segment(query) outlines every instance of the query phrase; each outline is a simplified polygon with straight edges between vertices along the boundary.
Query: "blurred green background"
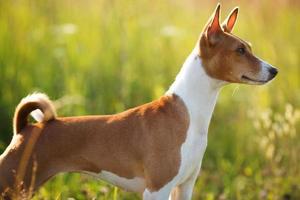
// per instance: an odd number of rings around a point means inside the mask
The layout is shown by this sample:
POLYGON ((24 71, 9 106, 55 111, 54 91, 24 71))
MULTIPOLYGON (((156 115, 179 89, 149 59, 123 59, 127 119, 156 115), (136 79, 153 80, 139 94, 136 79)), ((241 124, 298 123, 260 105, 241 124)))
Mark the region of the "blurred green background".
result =
MULTIPOLYGON (((183 0, 97 0, 42 0, 1 0, 0 8, 0 153, 8 144, 12 135, 12 118, 15 107, 21 98, 34 91, 46 92, 55 102, 59 116, 94 114, 111 114, 148 102, 162 95, 173 81, 183 62, 194 46, 204 25, 216 6, 217 1, 183 0)), ((208 148, 203 161, 201 174, 194 189, 193 200, 258 199, 300 199, 300 134, 300 2, 296 0, 281 0, 227 1, 220 1, 222 5, 222 14, 223 20, 234 6, 240 6, 240 15, 234 31, 235 34, 252 43, 255 54, 279 68, 280 72, 274 81, 264 86, 229 85, 224 88, 220 95, 210 126, 208 148)), ((110 185, 79 174, 63 174, 54 178, 37 192, 35 199, 118 199, 123 200, 140 199, 136 194, 125 192, 110 185)))

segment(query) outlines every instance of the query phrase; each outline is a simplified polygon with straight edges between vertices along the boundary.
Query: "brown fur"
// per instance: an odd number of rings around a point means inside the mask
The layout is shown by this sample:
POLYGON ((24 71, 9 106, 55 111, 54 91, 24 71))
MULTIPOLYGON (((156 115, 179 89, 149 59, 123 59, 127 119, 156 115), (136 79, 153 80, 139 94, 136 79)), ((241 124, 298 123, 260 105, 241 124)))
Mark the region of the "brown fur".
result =
POLYGON ((171 96, 163 96, 158 100, 126 111, 116 115, 100 116, 89 116, 58 118, 48 122, 31 125, 26 126, 20 133, 14 136, 15 137, 0 161, 0 175, 2 179, 0 183, 0 191, 2 191, 5 182, 11 187, 13 183, 12 170, 16 170, 18 166, 18 162, 12 162, 20 159, 23 150, 33 134, 40 131, 40 135, 31 155, 25 178, 25 187, 28 187, 32 176, 31 169, 35 158, 37 165, 35 189, 52 176, 60 172, 81 171, 86 171, 99 173, 103 170, 108 171, 123 177, 130 179, 136 177, 143 177, 146 181, 146 185, 150 190, 155 191, 159 189, 172 179, 178 173, 180 162, 180 147, 185 140, 189 122, 189 116, 186 108, 182 100, 176 95, 171 96))
POLYGON ((233 28, 237 18, 238 9, 236 8, 232 11, 228 17, 223 23, 223 31, 219 23, 220 8, 219 4, 214 13, 208 23, 205 27, 203 32, 200 37, 199 48, 199 56, 201 57, 204 68, 207 74, 212 77, 216 79, 223 80, 228 82, 237 83, 245 83, 245 80, 241 79, 243 75, 247 75, 249 78, 256 77, 260 70, 260 62, 258 58, 253 55, 250 45, 246 42, 236 36, 232 35, 231 32, 233 28), (242 47, 246 50, 244 55, 240 55, 237 51, 238 47, 242 47))
POLYGON ((40 109, 43 110, 39 103, 37 102, 29 102, 24 105, 18 106, 16 109, 15 113, 16 113, 14 117, 14 127, 15 131, 13 132, 17 133, 21 131, 24 127, 26 127, 28 119, 27 119, 29 115, 31 112, 32 111, 36 109, 40 109))
POLYGON ((14 134, 15 134, 21 131, 27 125, 28 121, 28 117, 32 110, 38 109, 42 112, 44 116, 43 121, 48 121, 53 119, 57 116, 56 115, 55 109, 52 103, 46 95, 41 93, 35 93, 35 94, 27 96, 28 97, 23 98, 16 108, 13 121, 14 134))
POLYGON ((251 49, 247 43, 241 40, 237 37, 225 32, 221 32, 219 36, 221 38, 218 43, 214 46, 209 46, 204 36, 200 39, 200 56, 202 60, 204 68, 209 76, 217 79, 235 83, 243 83, 243 80, 241 79, 242 75, 246 74, 251 77, 255 77, 260 71, 260 63, 259 59, 252 54, 251 49), (245 55, 239 55, 236 49, 241 46, 246 49, 245 55))

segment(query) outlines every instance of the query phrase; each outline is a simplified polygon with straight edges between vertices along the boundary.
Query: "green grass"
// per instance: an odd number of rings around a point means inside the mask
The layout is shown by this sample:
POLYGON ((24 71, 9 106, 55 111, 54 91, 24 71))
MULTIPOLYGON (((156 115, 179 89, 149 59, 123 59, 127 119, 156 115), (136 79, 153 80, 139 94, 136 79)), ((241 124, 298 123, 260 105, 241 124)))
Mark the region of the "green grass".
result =
MULTIPOLYGON (((149 101, 162 95, 174 79, 186 57, 192 49, 206 21, 216 5, 210 1, 198 1, 120 0, 116 1, 102 0, 98 1, 92 0, 86 1, 56 0, 34 1, 8 0, 0 3, 0 151, 4 150, 12 135, 11 121, 15 107, 22 97, 36 90, 46 92, 53 99, 57 99, 58 112, 59 116, 114 113, 149 101)), ((255 54, 279 68, 280 72, 276 79, 266 86, 254 86, 234 85, 226 86, 220 95, 209 130, 209 144, 203 161, 201 174, 194 189, 194 199, 239 199, 243 200, 270 199, 300 199, 299 134, 300 126, 299 114, 300 104, 300 4, 296 1, 240 1, 236 3, 221 0, 223 19, 234 6, 240 5, 240 14, 234 33, 252 43, 255 54)), ((54 178, 39 190, 34 199, 108 199, 129 200, 140 199, 136 194, 125 192, 105 183, 77 174, 63 174, 54 178)))

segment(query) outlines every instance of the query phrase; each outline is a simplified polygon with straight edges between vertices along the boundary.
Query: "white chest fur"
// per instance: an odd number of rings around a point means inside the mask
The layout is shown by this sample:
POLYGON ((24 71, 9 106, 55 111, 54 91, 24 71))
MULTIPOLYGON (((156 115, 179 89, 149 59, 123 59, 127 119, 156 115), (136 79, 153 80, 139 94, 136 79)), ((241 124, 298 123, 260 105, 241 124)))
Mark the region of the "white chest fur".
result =
POLYGON ((207 132, 219 91, 224 82, 210 78, 205 72, 202 66, 201 60, 197 53, 192 52, 185 62, 175 81, 167 92, 168 95, 174 93, 181 97, 186 105, 190 116, 190 125, 188 131, 187 138, 181 149, 181 164, 178 176, 177 177, 179 184, 192 176, 197 176, 200 169, 201 163, 207 144, 207 132))

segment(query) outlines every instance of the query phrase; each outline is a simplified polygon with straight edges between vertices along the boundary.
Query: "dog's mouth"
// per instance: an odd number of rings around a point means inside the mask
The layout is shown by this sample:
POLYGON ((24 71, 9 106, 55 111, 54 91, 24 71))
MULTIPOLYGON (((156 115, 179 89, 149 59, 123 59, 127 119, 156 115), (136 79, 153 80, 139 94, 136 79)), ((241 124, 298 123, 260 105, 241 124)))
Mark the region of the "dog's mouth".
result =
POLYGON ((242 75, 241 78, 241 80, 247 83, 254 84, 263 84, 269 81, 267 80, 257 80, 247 77, 249 76, 242 75))

